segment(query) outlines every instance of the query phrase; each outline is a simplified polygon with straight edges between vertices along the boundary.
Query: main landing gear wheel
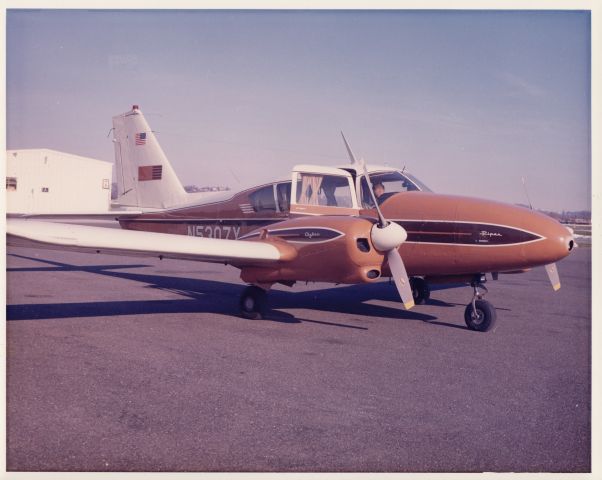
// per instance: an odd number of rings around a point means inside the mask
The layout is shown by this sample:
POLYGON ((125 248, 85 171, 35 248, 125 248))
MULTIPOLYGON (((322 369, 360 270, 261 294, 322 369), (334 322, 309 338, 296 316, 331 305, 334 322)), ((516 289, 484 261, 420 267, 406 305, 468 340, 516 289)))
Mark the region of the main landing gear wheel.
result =
POLYGON ((240 298, 240 303, 239 303, 241 314, 244 318, 251 319, 261 319, 266 303, 267 295, 266 291, 254 285, 246 287, 240 298))
POLYGON ((485 300, 476 300, 468 304, 465 310, 465 321, 469 329, 477 331, 485 332, 493 328, 496 320, 496 311, 493 305, 489 302, 485 300))
POLYGON ((417 305, 424 304, 430 297, 430 287, 424 279, 420 277, 411 277, 410 281, 414 302, 417 305))
POLYGON ((479 274, 474 276, 473 280, 471 283, 474 292, 472 301, 466 306, 464 317, 468 328, 472 330, 484 332, 488 331, 494 327, 496 319, 496 311, 492 304, 482 298, 488 291, 484 284, 485 278, 485 274, 479 274))

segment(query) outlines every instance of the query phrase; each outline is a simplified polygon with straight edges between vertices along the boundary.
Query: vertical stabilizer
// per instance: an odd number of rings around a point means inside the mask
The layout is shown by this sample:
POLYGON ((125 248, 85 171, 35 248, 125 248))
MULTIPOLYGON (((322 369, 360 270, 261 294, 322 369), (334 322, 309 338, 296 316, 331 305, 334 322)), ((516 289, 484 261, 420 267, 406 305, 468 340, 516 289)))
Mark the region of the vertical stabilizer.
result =
POLYGON ((186 197, 186 193, 158 142, 154 132, 150 128, 138 106, 134 105, 129 112, 113 117, 113 126, 118 194, 117 200, 120 205, 153 208, 168 208, 183 202, 186 197))

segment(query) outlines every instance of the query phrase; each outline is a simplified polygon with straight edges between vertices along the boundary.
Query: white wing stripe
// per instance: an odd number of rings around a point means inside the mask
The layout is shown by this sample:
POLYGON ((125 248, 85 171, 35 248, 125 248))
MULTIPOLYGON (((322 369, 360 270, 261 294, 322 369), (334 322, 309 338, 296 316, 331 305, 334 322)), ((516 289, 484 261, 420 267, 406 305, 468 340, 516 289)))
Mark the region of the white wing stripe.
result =
POLYGON ((235 260, 253 260, 276 261, 280 259, 280 253, 276 247, 266 243, 208 238, 130 230, 123 230, 39 221, 10 219, 7 223, 7 234, 47 244, 81 248, 117 250, 126 252, 139 253, 173 254, 209 258, 235 260))

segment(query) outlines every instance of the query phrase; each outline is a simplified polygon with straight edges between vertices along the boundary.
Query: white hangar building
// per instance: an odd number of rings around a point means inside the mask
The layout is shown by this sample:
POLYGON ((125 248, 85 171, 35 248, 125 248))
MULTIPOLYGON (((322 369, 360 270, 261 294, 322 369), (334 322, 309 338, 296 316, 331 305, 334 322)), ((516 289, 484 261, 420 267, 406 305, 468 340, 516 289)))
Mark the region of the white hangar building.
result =
POLYGON ((7 214, 49 214, 72 213, 97 213, 106 212, 110 209, 111 197, 112 163, 107 162, 48 149, 7 150, 6 175, 7 214))

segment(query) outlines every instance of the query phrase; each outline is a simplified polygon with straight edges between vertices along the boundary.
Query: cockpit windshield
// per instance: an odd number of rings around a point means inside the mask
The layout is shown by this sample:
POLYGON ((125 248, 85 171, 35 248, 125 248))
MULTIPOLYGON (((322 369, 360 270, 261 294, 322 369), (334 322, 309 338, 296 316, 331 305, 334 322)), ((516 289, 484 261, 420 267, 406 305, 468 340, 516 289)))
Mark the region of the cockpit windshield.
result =
POLYGON ((432 190, 421 181, 411 174, 409 173, 405 173, 402 175, 404 175, 413 183, 417 186, 420 191, 432 192, 432 190))
MULTIPOLYGON (((427 186, 411 175, 407 173, 402 173, 398 171, 391 171, 387 172, 375 172, 370 174, 370 177, 375 195, 379 204, 396 193, 410 191, 431 191, 427 186)), ((368 189, 368 184, 364 175, 361 179, 361 201, 363 208, 370 208, 374 207, 371 195, 368 189)))

